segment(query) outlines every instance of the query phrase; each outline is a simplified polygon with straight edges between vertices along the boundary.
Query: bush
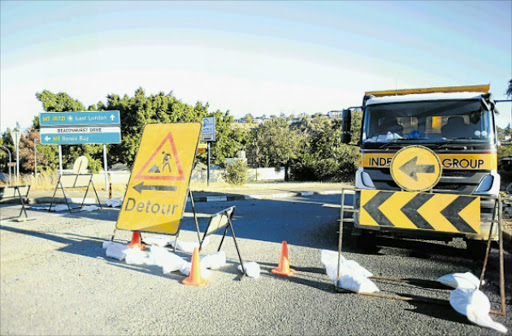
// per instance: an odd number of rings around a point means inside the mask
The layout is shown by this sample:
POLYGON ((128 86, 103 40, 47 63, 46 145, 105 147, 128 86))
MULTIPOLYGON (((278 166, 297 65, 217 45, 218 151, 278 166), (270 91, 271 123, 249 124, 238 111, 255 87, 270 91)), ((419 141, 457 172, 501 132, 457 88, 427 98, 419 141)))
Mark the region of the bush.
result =
POLYGON ((306 154, 300 161, 298 160, 292 163, 291 167, 292 179, 299 181, 323 181, 346 182, 350 182, 354 180, 355 174, 357 167, 359 155, 356 149, 348 146, 343 146, 333 149, 330 154, 334 157, 320 158, 316 155, 306 154))
POLYGON ((229 184, 238 185, 243 185, 247 182, 248 178, 248 167, 246 163, 242 160, 236 159, 233 163, 226 166, 226 174, 225 179, 229 184))

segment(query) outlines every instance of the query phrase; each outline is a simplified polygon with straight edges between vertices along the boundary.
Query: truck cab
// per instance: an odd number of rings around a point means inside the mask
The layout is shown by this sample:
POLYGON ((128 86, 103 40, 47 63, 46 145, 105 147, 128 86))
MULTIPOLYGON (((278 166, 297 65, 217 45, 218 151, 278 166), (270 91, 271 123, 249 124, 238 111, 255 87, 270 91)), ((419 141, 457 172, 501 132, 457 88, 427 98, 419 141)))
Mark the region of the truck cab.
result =
MULTIPOLYGON (((468 241, 488 239, 490 224, 496 202, 494 198, 499 194, 500 176, 497 171, 497 135, 495 121, 496 107, 489 90, 489 85, 467 86, 366 92, 363 99, 361 132, 359 138, 360 158, 355 180, 356 192, 354 206, 359 211, 354 214, 355 233, 368 231, 420 238, 425 237, 449 241, 452 237, 463 237, 468 241), (437 196, 438 208, 447 205, 447 210, 441 210, 438 217, 427 215, 428 209, 434 209, 433 197, 439 193, 445 196, 437 196), (458 222, 468 222, 474 230, 457 230, 458 222), (471 210, 452 208, 450 202, 471 205, 471 210), (443 228, 436 228, 438 221, 447 221, 443 228), (405 160, 398 158, 400 152, 408 156, 405 160), (381 203, 376 201, 377 196, 387 200, 381 203), (426 200, 424 206, 418 203, 420 199, 426 200), (364 204, 378 207, 375 211, 364 204), (431 179, 424 184, 421 179, 431 179), (477 202, 479 209, 475 209, 477 202)), ((350 113, 348 109, 344 114, 342 138, 344 143, 349 143, 350 113)), ((491 238, 496 239, 498 234, 495 228, 491 238)))

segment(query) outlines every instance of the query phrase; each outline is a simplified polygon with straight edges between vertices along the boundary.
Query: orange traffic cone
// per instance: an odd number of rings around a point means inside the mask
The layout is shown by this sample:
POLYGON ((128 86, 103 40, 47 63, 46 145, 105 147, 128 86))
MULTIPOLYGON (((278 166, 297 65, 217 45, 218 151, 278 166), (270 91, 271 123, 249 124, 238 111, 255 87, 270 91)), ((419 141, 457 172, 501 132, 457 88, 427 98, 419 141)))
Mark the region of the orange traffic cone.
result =
POLYGON ((132 235, 132 239, 130 244, 126 245, 130 248, 140 248, 138 249, 143 250, 147 247, 145 245, 141 243, 141 237, 140 232, 136 231, 134 231, 132 235))
POLYGON ((201 275, 200 264, 199 252, 198 248, 194 248, 194 251, 192 256, 191 265, 191 269, 188 277, 183 280, 181 284, 198 287, 206 285, 208 283, 208 279, 204 279, 201 275))
POLYGON ((287 242, 283 240, 282 244, 282 248, 280 260, 277 268, 272 269, 272 273, 281 275, 290 276, 294 274, 295 272, 296 271, 290 268, 288 253, 287 242))

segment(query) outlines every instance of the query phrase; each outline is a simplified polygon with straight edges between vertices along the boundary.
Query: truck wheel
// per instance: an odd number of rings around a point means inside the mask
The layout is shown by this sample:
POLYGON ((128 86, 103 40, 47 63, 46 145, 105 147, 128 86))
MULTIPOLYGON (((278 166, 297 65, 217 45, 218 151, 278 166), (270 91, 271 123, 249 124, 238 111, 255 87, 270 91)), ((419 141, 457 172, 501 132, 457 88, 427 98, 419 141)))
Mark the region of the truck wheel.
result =
POLYGON ((357 238, 357 247, 368 252, 372 252, 374 253, 378 251, 379 249, 377 245, 377 238, 375 234, 369 233, 366 231, 362 231, 361 235, 357 238))
POLYGON ((479 240, 465 239, 466 245, 466 249, 473 258, 482 260, 484 259, 487 247, 487 241, 483 240, 479 240))

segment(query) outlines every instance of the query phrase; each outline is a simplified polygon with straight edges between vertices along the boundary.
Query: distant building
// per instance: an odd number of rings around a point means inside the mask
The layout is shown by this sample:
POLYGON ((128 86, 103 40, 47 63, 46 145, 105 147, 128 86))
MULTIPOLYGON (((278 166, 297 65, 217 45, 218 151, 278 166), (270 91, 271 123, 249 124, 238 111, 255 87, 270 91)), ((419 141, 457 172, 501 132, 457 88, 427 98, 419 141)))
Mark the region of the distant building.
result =
POLYGON ((334 119, 342 118, 342 112, 344 111, 338 110, 328 111, 327 115, 329 118, 334 119))

